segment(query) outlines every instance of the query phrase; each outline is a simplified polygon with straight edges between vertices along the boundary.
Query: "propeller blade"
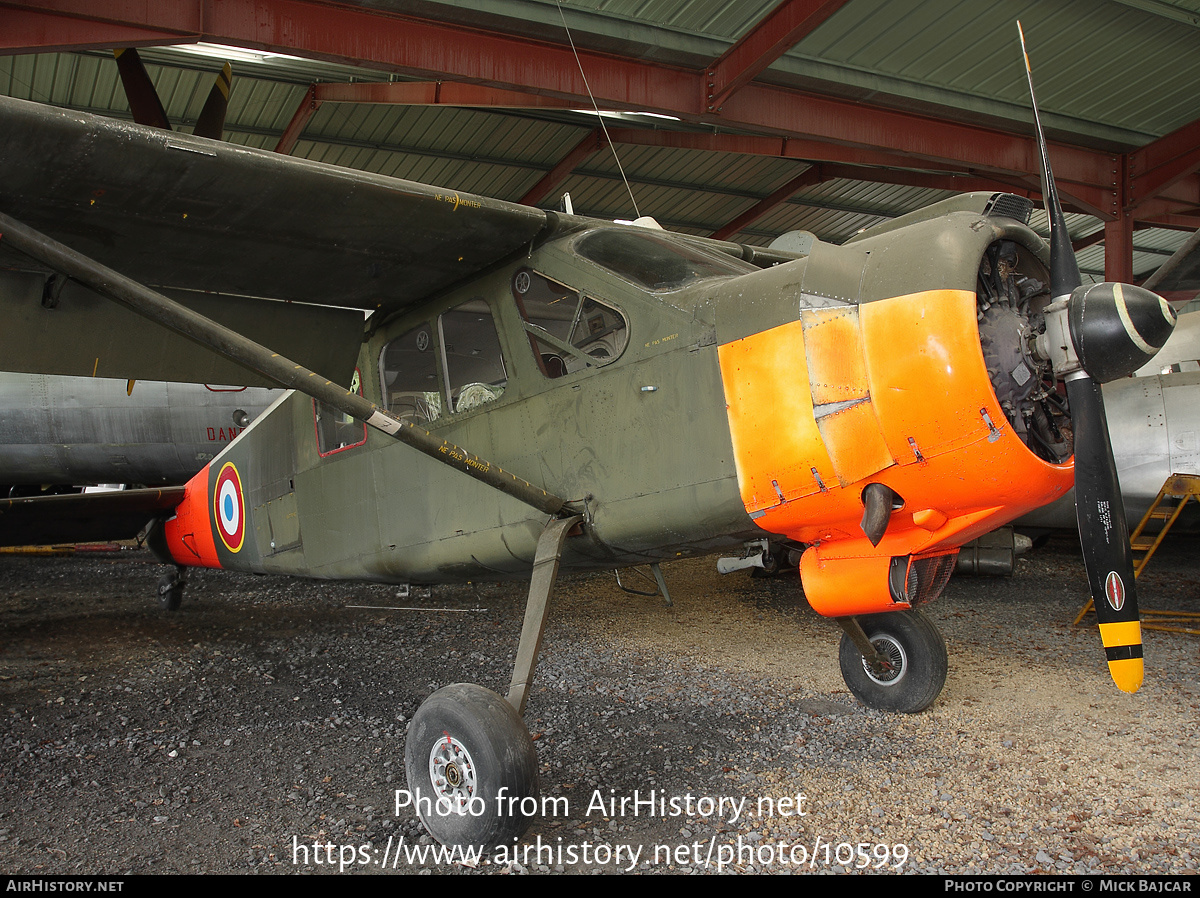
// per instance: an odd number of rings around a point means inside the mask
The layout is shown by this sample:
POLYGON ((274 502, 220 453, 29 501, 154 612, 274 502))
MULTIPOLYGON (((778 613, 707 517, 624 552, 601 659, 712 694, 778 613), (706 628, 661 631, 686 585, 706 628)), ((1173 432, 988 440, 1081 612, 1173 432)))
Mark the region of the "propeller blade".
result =
POLYGON ((1157 297, 1135 295, 1121 285, 1102 285, 1091 302, 1082 283, 1052 173, 1034 89, 1030 63, 1022 27, 1017 23, 1032 103, 1040 161, 1042 188, 1051 229, 1050 250, 1051 295, 1067 322, 1075 358, 1063 346, 1063 355, 1055 361, 1055 372, 1065 377, 1074 434, 1077 521, 1090 588, 1112 679, 1121 690, 1135 693, 1143 681, 1143 664, 1140 625, 1128 531, 1099 380, 1130 374, 1135 368, 1125 369, 1126 358, 1112 359, 1111 350, 1131 347, 1129 358, 1158 351, 1158 330, 1169 334, 1174 325, 1174 312, 1157 297), (1136 321, 1131 320, 1130 306, 1136 310, 1136 321), (1149 339, 1142 338, 1145 331, 1153 331, 1149 339))
POLYGON ((1065 221, 1052 172, 1034 89, 1030 62, 1021 25, 1018 20, 1018 30, 1031 98, 1040 160, 1040 172, 1043 196, 1050 226, 1051 272, 1051 296, 1055 299, 1069 295, 1082 281, 1065 221))
POLYGON ((1100 384, 1085 374, 1068 380, 1066 386, 1075 437, 1075 489, 1077 520, 1090 589, 1111 676, 1122 692, 1136 692, 1143 681, 1143 652, 1128 529, 1109 437, 1100 384))
POLYGON ((223 139, 223 128, 231 86, 231 66, 227 61, 217 77, 194 128, 193 133, 198 136, 219 140, 223 139))
POLYGON ((136 123, 160 128, 168 131, 172 129, 166 115, 165 110, 150 78, 136 50, 131 49, 114 49, 114 53, 123 87, 136 123))

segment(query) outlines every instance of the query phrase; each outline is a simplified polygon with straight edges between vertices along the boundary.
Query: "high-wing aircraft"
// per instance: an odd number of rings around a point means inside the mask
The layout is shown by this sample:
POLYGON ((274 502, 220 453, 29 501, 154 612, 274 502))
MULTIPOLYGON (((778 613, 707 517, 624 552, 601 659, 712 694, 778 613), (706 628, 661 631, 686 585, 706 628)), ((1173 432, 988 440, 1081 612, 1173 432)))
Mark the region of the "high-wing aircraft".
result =
MULTIPOLYGON (((867 231, 841 247, 798 234, 770 250, 541 210, 12 100, 0 100, 0 299, 8 325, 0 335, 0 355, 13 370, 287 387, 278 400, 182 489, 135 494, 119 510, 125 520, 153 519, 149 543, 175 569, 162 593, 176 605, 189 567, 426 584, 490 578, 530 577, 530 595, 508 698, 469 683, 435 691, 412 719, 405 750, 409 787, 425 797, 420 816, 443 843, 495 844, 523 833, 537 788, 537 757, 522 718, 557 571, 607 569, 703 553, 764 551, 768 537, 797 549, 805 598, 845 630, 838 659, 850 691, 871 707, 912 713, 937 698, 947 674, 946 644, 920 607, 941 593, 960 545, 1060 496, 1076 483, 1086 563, 1113 678, 1127 691, 1141 684, 1140 637, 1127 542, 1098 384, 1140 367, 1170 335, 1175 313, 1154 294, 1124 284, 1081 285, 1043 150, 1044 191, 1053 217, 1050 250, 1027 225, 1031 202, 1005 193, 964 194, 867 231)), ((0 537, 40 507, 15 500, 0 504, 0 537)))

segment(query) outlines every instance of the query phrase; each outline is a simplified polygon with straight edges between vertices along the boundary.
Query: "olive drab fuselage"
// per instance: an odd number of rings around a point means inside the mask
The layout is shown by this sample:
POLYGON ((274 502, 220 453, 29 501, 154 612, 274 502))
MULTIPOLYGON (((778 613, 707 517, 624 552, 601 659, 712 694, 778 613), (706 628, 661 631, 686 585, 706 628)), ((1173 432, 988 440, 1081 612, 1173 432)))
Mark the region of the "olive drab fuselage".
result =
MULTIPOLYGON (((1071 461, 1045 461, 1025 447, 996 397, 977 329, 976 277, 987 248, 1002 238, 1020 247, 1027 266, 1038 266, 1045 250, 1037 236, 1016 220, 985 214, 978 198, 838 247, 814 241, 797 259, 761 269, 664 232, 577 220, 540 246, 412 310, 368 322, 355 376, 364 397, 584 509, 583 533, 567 540, 562 563, 568 569, 604 569, 727 550, 764 536, 807 546, 801 567, 806 596, 823 615, 859 614, 907 607, 917 599, 888 585, 895 559, 939 559, 977 536, 1063 494, 1072 485, 1071 461), (882 482, 902 500, 877 548, 862 533, 863 489, 882 482)), ((296 392, 282 397, 188 485, 188 496, 164 529, 175 563, 319 577, 422 583, 527 576, 547 516, 296 392)))

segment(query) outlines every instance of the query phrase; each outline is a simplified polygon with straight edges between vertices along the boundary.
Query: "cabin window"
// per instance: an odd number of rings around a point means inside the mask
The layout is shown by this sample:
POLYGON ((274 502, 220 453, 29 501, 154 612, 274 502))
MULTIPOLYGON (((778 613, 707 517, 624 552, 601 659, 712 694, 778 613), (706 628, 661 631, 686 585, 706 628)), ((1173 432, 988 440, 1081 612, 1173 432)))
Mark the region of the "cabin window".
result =
POLYGON ((466 302, 442 314, 439 318, 439 328, 442 341, 447 393, 450 410, 455 412, 468 411, 501 397, 507 384, 507 376, 495 322, 490 307, 481 299, 466 302))
POLYGON ((380 378, 385 408, 404 421, 414 424, 425 424, 436 420, 442 415, 443 403, 437 369, 437 344, 433 338, 433 331, 430 325, 422 324, 388 343, 380 355, 380 378))
POLYGON ((628 341, 628 324, 623 314, 618 310, 528 269, 520 269, 514 275, 512 285, 513 296, 522 317, 531 348, 543 374, 550 378, 557 378, 589 366, 601 366, 615 360, 623 351, 628 341))
POLYGON ((618 227, 593 230, 576 239, 574 249, 579 255, 611 271, 620 277, 644 289, 656 292, 680 289, 696 281, 709 278, 739 276, 756 270, 753 266, 718 252, 705 250, 669 236, 638 227, 618 227))
MULTIPOLYGON (((346 449, 363 445, 367 438, 367 425, 325 403, 313 400, 315 426, 319 455, 324 456, 346 449)), ((362 395, 362 389, 360 372, 356 368, 351 384, 351 391, 362 395)))

